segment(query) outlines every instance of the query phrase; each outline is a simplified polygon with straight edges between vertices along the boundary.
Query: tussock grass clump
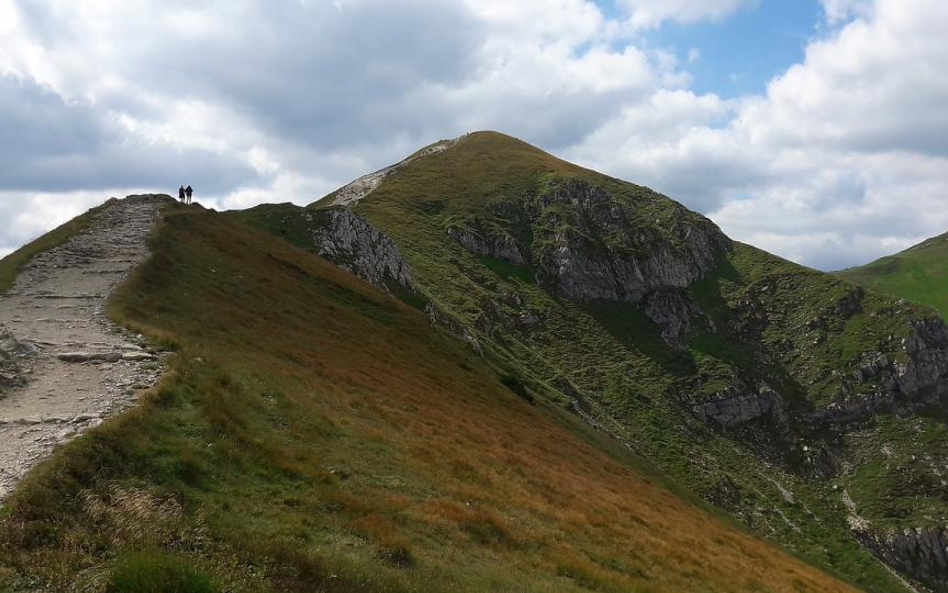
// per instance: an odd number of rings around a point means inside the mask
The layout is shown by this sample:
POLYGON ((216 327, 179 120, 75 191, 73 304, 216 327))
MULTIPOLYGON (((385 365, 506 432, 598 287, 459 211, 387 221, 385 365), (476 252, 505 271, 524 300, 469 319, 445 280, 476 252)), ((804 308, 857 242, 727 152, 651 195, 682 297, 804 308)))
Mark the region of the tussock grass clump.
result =
POLYGON ((221 590, 207 573, 196 567, 189 561, 178 556, 158 551, 134 553, 122 558, 113 572, 106 587, 106 593, 219 593, 221 590))

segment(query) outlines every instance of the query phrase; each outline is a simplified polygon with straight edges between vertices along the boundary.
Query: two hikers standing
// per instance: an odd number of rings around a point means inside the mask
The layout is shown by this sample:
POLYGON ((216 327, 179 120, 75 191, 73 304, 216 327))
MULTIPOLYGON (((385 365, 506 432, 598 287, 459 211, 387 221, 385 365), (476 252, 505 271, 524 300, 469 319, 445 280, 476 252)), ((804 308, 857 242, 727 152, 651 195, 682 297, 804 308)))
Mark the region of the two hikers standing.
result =
POLYGON ((192 195, 193 191, 190 185, 186 187, 182 186, 179 189, 179 200, 184 203, 188 204, 192 204, 192 195))

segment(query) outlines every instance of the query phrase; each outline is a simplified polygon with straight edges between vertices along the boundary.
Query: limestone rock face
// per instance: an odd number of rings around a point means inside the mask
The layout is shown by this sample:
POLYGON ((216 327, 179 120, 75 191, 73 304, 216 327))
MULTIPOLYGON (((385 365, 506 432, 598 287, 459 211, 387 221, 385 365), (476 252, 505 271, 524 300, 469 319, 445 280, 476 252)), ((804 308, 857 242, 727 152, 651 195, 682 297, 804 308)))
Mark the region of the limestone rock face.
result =
POLYGON ((948 591, 948 531, 943 527, 926 527, 895 530, 880 534, 874 533, 868 530, 857 532, 858 537, 887 564, 916 581, 935 591, 948 591))
POLYGON ((902 342, 903 349, 909 358, 909 363, 896 367, 898 372, 896 379, 898 391, 905 396, 912 398, 925 395, 934 391, 948 391, 944 380, 948 375, 948 329, 939 317, 931 317, 914 323, 911 332, 902 342))
POLYGON ((456 226, 448 227, 447 234, 459 242, 470 252, 481 255, 489 255, 517 265, 524 265, 526 261, 516 241, 511 235, 504 233, 486 239, 473 231, 456 226))
POLYGON ((859 366, 854 372, 854 378, 859 382, 876 381, 879 387, 875 392, 841 396, 838 400, 808 415, 811 421, 843 424, 862 421, 879 412, 908 411, 917 406, 929 404, 948 394, 948 329, 939 317, 930 317, 915 321, 908 336, 902 340, 901 348, 907 360, 903 362, 894 362, 882 352, 870 352, 865 354, 859 366))
POLYGON ((395 244, 390 238, 359 215, 344 207, 331 207, 317 212, 311 215, 322 217, 321 224, 312 225, 313 248, 320 255, 375 286, 388 291, 401 287, 410 288, 412 284, 410 268, 395 244))
POLYGON ((725 390, 711 400, 692 406, 693 411, 697 417, 706 422, 712 423, 725 428, 732 428, 756 419, 766 416, 773 416, 782 423, 784 411, 783 399, 777 393, 767 386, 762 386, 750 392, 732 387, 725 390))
POLYGON ((704 218, 667 222, 667 231, 661 234, 654 224, 642 224, 636 221, 636 211, 611 198, 603 189, 579 180, 566 180, 538 198, 541 222, 534 232, 534 258, 542 273, 554 282, 566 296, 583 300, 600 299, 639 302, 649 293, 660 288, 685 288, 714 267, 722 250, 727 248, 729 241, 713 223, 704 218))
POLYGON ((576 179, 564 179, 538 195, 522 200, 496 199, 489 204, 490 219, 468 221, 463 227, 453 223, 445 232, 471 253, 491 256, 513 264, 532 267, 538 281, 552 287, 569 298, 583 301, 594 300, 628 301, 641 304, 646 314, 661 327, 664 340, 674 347, 680 346, 691 329, 695 318, 704 314, 688 297, 685 289, 715 266, 721 253, 729 247, 730 242, 713 223, 702 217, 671 208, 660 226, 651 220, 644 220, 638 205, 615 198, 601 187, 576 179))
POLYGON ((715 266, 722 251, 731 243, 712 222, 696 215, 676 212, 658 228, 653 221, 643 221, 635 205, 613 198, 601 187, 576 179, 564 179, 545 192, 525 200, 498 200, 491 204, 492 220, 474 220, 465 228, 453 224, 446 232, 472 253, 493 256, 517 265, 532 265, 543 281, 554 286, 567 297, 579 300, 606 300, 640 302, 650 293, 662 288, 686 288, 715 266))
POLYGON ((665 342, 675 347, 683 346, 684 339, 692 330, 693 320, 704 314, 701 308, 689 298, 686 292, 680 289, 659 289, 645 296, 642 303, 644 311, 648 317, 662 328, 662 336, 665 342))

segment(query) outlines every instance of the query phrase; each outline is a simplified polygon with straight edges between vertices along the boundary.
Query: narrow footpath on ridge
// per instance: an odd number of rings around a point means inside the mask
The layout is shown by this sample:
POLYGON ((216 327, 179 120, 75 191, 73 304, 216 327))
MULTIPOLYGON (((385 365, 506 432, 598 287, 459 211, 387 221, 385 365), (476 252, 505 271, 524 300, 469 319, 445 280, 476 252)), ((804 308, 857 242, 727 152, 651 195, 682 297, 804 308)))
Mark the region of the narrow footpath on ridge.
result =
POLYGON ((160 356, 146 350, 143 338, 122 330, 104 316, 108 296, 128 273, 148 257, 147 236, 160 217, 160 209, 172 201, 168 196, 144 195, 114 201, 98 212, 89 227, 58 247, 36 255, 20 273, 11 289, 0 298, 0 501, 31 468, 48 456, 56 445, 63 443, 135 403, 138 391, 155 385, 164 369, 160 356))

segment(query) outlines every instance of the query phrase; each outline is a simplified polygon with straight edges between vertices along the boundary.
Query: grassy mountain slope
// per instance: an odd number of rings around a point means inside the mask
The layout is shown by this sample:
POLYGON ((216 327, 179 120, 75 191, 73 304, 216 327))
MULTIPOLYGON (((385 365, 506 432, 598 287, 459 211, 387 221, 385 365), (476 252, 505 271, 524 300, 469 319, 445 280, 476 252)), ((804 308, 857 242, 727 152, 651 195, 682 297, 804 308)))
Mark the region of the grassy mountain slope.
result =
POLYGON ((866 265, 847 269, 836 273, 840 276, 863 286, 888 294, 933 307, 944 317, 948 317, 948 233, 925 241, 900 253, 882 258, 866 265))
MULTIPOLYGON (((911 397, 898 394, 905 369, 913 367, 904 346, 933 315, 928 309, 901 303, 725 238, 710 222, 653 191, 572 165, 501 133, 472 133, 446 150, 404 165, 352 209, 394 239, 412 269, 413 284, 431 317, 514 369, 538 394, 579 416, 652 461, 697 494, 731 512, 756 531, 775 539, 816 563, 839 570, 872 591, 903 589, 862 544, 907 528, 943 523, 948 503, 937 491, 941 478, 936 453, 947 444, 943 419, 917 410, 911 397), (653 270, 690 257, 692 261, 667 273, 671 286, 640 297, 635 287, 615 298, 577 298, 564 293, 598 294, 597 269, 636 280, 623 269, 624 262, 658 262, 653 270), (591 263, 566 280, 556 274, 576 270, 576 262, 591 263), (654 294, 670 303, 655 315, 654 294), (866 522, 854 533, 853 513, 866 522), (893 428, 907 423, 914 428, 904 433, 893 428), (695 267, 705 270, 693 281, 695 267)), ((260 207, 239 216, 316 252, 312 229, 331 206, 332 194, 307 212, 289 205, 260 207)), ((922 358, 943 360, 939 349, 922 358)), ((912 575, 930 583, 923 569, 912 575)), ((919 399, 933 395, 927 386, 919 399)))
POLYGON ((224 216, 173 205, 153 240, 153 256, 110 302, 111 316, 177 351, 169 377, 137 407, 68 444, 30 476, 3 506, 0 524, 0 589, 24 590, 195 591, 235 590, 364 591, 694 591, 834 591, 847 587, 668 490, 641 459, 622 451, 571 415, 543 404, 531 405, 503 362, 475 356, 466 344, 433 327, 420 312, 389 297, 317 257, 224 216))

